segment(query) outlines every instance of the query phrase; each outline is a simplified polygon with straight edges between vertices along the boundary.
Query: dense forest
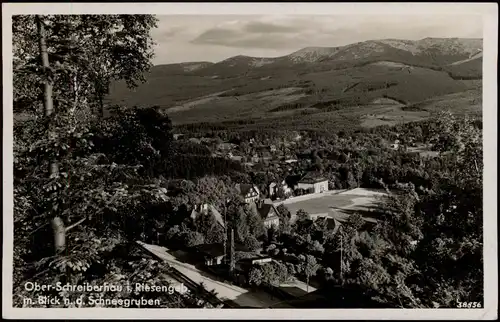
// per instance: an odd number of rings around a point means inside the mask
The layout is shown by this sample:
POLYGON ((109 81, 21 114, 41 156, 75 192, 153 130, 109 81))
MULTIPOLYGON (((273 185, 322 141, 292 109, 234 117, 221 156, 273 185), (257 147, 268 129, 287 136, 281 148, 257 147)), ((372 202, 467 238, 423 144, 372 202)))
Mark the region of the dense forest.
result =
MULTIPOLYGON (((131 252, 131 246, 136 240, 153 241, 180 248, 223 241, 224 233, 211 213, 194 221, 189 218, 192 207, 204 203, 214 204, 227 218, 227 225, 235 230, 236 241, 251 250, 263 249, 282 259, 281 263, 252 270, 250 281, 256 285, 295 276, 309 281, 313 278, 325 285, 357 289, 385 306, 410 308, 456 307, 457 301, 483 301, 482 129, 480 120, 458 117, 450 113, 442 113, 426 121, 369 129, 301 131, 302 140, 285 152, 301 159, 289 169, 279 169, 272 164, 260 164, 262 171, 249 170, 237 162, 213 155, 208 147, 195 143, 180 143, 173 138, 174 129, 169 118, 153 107, 115 108, 110 116, 104 117, 103 99, 112 80, 126 80, 131 87, 142 80, 141 76, 151 65, 152 49, 149 31, 156 25, 156 18, 146 15, 125 16, 121 15, 83 16, 16 16, 13 20, 14 61, 14 109, 31 117, 14 123, 14 306, 26 306, 22 297, 54 294, 54 289, 28 293, 23 286, 26 281, 36 281, 40 284, 66 283, 100 285, 106 282, 164 284, 161 264, 131 252), (400 192, 383 201, 377 225, 369 227, 354 213, 338 233, 322 222, 312 221, 303 210, 294 224, 286 207, 279 207, 280 228, 267 230, 255 210, 245 204, 235 188, 235 183, 252 182, 263 187, 274 181, 312 170, 327 176, 333 188, 346 189, 360 187, 393 189, 400 192), (409 150, 414 142, 439 152, 439 156, 427 157, 409 150), (387 146, 399 139, 403 148, 395 150, 387 146), (338 257, 342 242, 343 256, 338 257)), ((289 131, 266 130, 236 131, 223 125, 185 126, 181 131, 199 137, 206 136, 237 144, 244 150, 246 142, 253 138, 259 144, 275 144, 297 134, 289 131)), ((209 306, 193 294, 149 293, 133 295, 160 298, 164 307, 204 307, 209 306)), ((69 292, 67 298, 107 295, 69 292)), ((130 294, 123 292, 113 297, 128 298, 130 294)))

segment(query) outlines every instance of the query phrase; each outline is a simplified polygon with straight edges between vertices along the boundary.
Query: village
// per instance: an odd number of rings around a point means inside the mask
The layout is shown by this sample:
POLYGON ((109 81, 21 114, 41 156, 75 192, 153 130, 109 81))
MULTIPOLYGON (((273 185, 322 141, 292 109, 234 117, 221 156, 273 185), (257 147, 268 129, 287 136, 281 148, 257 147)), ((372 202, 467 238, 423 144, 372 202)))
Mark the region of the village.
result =
MULTIPOLYGON (((161 241, 150 243, 138 242, 146 251, 163 261, 174 271, 173 278, 178 283, 185 283, 198 293, 202 284, 204 292, 219 299, 219 305, 226 307, 286 307, 303 306, 308 297, 313 297, 317 304, 322 281, 313 278, 306 280, 291 275, 284 277, 276 278, 274 282, 264 281, 255 283, 252 271, 258 268, 263 271, 270 267, 274 267, 271 274, 279 274, 279 267, 296 265, 293 256, 287 257, 287 245, 276 241, 252 250, 241 243, 235 242, 234 231, 228 228, 226 215, 223 210, 210 203, 192 205, 190 215, 193 222, 208 214, 213 215, 225 237, 223 243, 207 243, 181 249, 172 250, 162 245, 161 241)), ((236 183, 234 187, 248 208, 260 218, 265 228, 279 233, 283 218, 278 208, 285 206, 289 211, 288 224, 294 223, 301 212, 306 213, 308 222, 325 225, 333 234, 338 232, 343 222, 347 221, 351 213, 358 211, 367 214, 386 192, 360 188, 352 189, 331 189, 333 185, 328 179, 311 170, 301 175, 291 175, 282 180, 272 182, 263 189, 252 183, 236 183)), ((277 167, 285 167, 291 172, 300 157, 281 153, 283 146, 253 146, 251 141, 247 150, 251 155, 246 157, 238 145, 225 142, 213 146, 215 155, 223 156, 232 160, 244 163, 248 168, 260 163, 271 164, 277 167), (245 162, 247 158, 253 162, 245 162)), ((192 143, 210 145, 212 140, 189 138, 192 143)), ((375 224, 377 220, 366 215, 362 218, 369 224, 375 224)), ((295 141, 285 143, 289 146, 296 144, 301 139, 298 135, 295 141)), ((175 135, 175 139, 179 140, 183 137, 175 135)))
MULTIPOLYGON (((250 273, 253 268, 272 263, 287 264, 286 257, 286 245, 276 243, 255 251, 251 251, 243 245, 234 242, 234 235, 229 232, 229 237, 225 242, 216 244, 203 244, 184 250, 170 250, 166 247, 138 242, 143 248, 163 261, 176 271, 174 278, 178 283, 189 283, 198 292, 200 284, 204 286, 208 292, 214 292, 225 307, 272 307, 279 304, 279 307, 294 307, 288 305, 288 301, 295 301, 302 298, 296 305, 302 305, 309 296, 314 296, 316 302, 319 295, 315 293, 321 286, 312 278, 307 285, 306 282, 291 276, 288 281, 275 284, 262 283, 258 287, 250 286, 250 273)), ((324 222, 335 234, 348 217, 349 210, 356 209, 367 209, 376 203, 376 196, 381 193, 360 189, 353 191, 325 191, 304 196, 289 199, 279 202, 259 199, 259 191, 254 187, 246 187, 242 190, 245 195, 246 202, 257 210, 267 228, 277 227, 281 221, 278 215, 277 205, 284 203, 293 211, 292 220, 296 217, 298 211, 309 204, 314 206, 309 209, 322 211, 310 215, 310 221, 324 222), (334 212, 331 208, 335 205, 340 206, 334 212), (323 202, 325 209, 320 209, 323 202)), ((215 216, 219 225, 224 229, 226 228, 223 216, 213 205, 205 204, 192 210, 192 219, 209 212, 215 216)), ((376 221, 372 218, 364 218, 368 223, 376 221)))

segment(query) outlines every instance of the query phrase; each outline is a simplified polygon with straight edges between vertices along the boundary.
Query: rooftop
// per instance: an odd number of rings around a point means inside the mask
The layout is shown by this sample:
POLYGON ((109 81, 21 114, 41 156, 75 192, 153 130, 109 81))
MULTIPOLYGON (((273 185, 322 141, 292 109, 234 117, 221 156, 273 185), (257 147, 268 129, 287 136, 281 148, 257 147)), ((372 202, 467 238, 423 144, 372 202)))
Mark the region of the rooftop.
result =
POLYGON ((237 183, 236 188, 240 194, 244 196, 248 194, 254 186, 251 184, 238 184, 237 183))
POLYGON ((307 183, 311 184, 325 181, 329 181, 325 177, 317 173, 315 173, 310 172, 309 174, 308 172, 305 176, 300 179, 299 183, 307 183))
MULTIPOLYGON (((222 243, 213 243, 211 244, 204 244, 193 247, 193 249, 202 254, 206 256, 215 257, 223 256, 224 254, 224 244, 222 243)), ((249 250, 244 246, 238 243, 235 243, 235 251, 248 252, 249 250)), ((229 246, 226 251, 229 253, 229 246)))
POLYGON ((272 209, 277 213, 277 211, 274 205, 272 204, 267 203, 263 203, 260 207, 257 208, 258 212, 261 216, 263 219, 267 218, 269 214, 272 209))

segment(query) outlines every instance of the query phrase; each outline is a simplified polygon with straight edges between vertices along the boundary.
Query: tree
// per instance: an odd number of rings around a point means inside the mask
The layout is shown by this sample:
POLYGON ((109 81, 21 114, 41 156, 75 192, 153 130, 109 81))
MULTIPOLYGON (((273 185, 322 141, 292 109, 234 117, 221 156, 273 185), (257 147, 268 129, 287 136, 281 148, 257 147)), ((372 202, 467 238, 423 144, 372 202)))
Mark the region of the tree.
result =
POLYGON ((263 263, 261 267, 262 271, 263 281, 271 285, 275 285, 279 284, 279 280, 277 275, 275 271, 275 267, 273 264, 269 263, 265 263, 264 265, 263 263))
POLYGON ((246 221, 249 229, 249 234, 253 235, 255 237, 260 237, 264 235, 265 233, 265 229, 262 218, 257 212, 256 208, 254 207, 244 206, 245 210, 246 217, 246 221))
POLYGON ((286 265, 289 276, 293 277, 296 274, 295 265, 292 263, 287 262, 285 263, 286 265))
POLYGON ((168 229, 165 236, 167 241, 173 241, 175 237, 176 238, 177 238, 181 232, 179 225, 176 225, 168 229))
POLYGON ((224 236, 224 229, 217 221, 210 209, 207 213, 203 213, 198 216, 195 222, 196 230, 201 233, 207 243, 217 243, 222 241, 224 236))
POLYGON ((358 187, 358 182, 356 180, 355 176, 354 176, 352 171, 349 171, 347 175, 347 188, 349 189, 353 189, 358 187))
POLYGON ((451 149, 454 153, 450 161, 453 165, 446 176, 434 190, 434 193, 426 194, 419 199, 416 206, 416 213, 423 221, 421 228, 423 237, 419 239, 415 252, 417 257, 426 254, 426 258, 417 258, 416 263, 421 271, 425 287, 420 297, 426 305, 431 306, 433 301, 444 307, 450 307, 454 305, 453 297, 482 298, 483 294, 482 285, 483 260, 482 253, 483 241, 482 174, 482 138, 481 129, 475 126, 471 119, 464 118, 460 119, 444 114, 440 126, 437 130, 438 133, 455 137, 456 145, 451 149))
POLYGON ((306 258, 304 265, 304 273, 306 276, 307 292, 308 290, 310 277, 315 275, 317 271, 320 266, 317 262, 315 257, 311 255, 307 255, 306 258))
POLYGON ((289 219, 291 218, 291 214, 287 207, 283 204, 281 204, 277 206, 277 210, 279 215, 280 215, 280 219, 287 218, 285 219, 289 219))
MULTIPOLYGON (((15 137, 15 206, 14 210, 15 250, 15 277, 18 285, 37 274, 43 283, 50 284, 60 281, 75 284, 85 281, 89 276, 84 273, 92 266, 99 267, 101 283, 109 269, 99 264, 109 262, 105 255, 129 238, 135 240, 144 237, 146 224, 150 220, 144 211, 147 205, 165 202, 165 191, 155 180, 138 175, 140 167, 151 165, 147 162, 158 154, 154 147, 157 133, 138 121, 145 115, 133 110, 125 115, 115 115, 112 120, 99 122, 86 112, 90 105, 101 103, 92 93, 102 93, 101 84, 95 84, 97 80, 106 82, 106 76, 97 76, 87 68, 102 67, 98 62, 88 63, 85 59, 92 58, 91 46, 81 46, 81 51, 73 51, 76 40, 67 39, 72 36, 88 42, 99 27, 96 21, 91 23, 82 16, 15 16, 13 25, 14 59, 14 99, 16 107, 34 113, 37 117, 31 121, 16 124, 15 137), (125 136, 129 138, 139 137, 136 146, 116 138, 119 133, 105 129, 110 123, 122 128, 125 136), (116 140, 124 144, 111 151, 99 151, 96 142, 105 139, 116 140), (129 147, 138 156, 144 151, 148 151, 148 159, 119 160, 114 152, 127 154, 129 147), (54 233, 46 230, 54 218, 56 257, 53 245, 48 239, 54 233), (44 118, 39 108, 41 101, 45 104, 44 118), (134 132, 142 127, 142 131, 134 132)), ((137 45, 127 41, 145 30, 134 22, 121 18, 123 25, 114 47, 99 48, 99 56, 117 56, 129 70, 142 66, 130 64, 129 55, 119 58, 128 45, 133 53, 137 45)), ((115 77, 128 77, 116 72, 115 77)))
MULTIPOLYGON (((47 48, 47 40, 45 23, 40 16, 35 16, 35 18, 39 40, 39 53, 44 71, 50 70, 49 58, 47 48)), ((63 226, 64 224, 60 217, 56 215, 52 220, 52 226, 54 233, 54 245, 56 254, 60 254, 64 252, 66 247, 66 233, 68 228, 63 226)), ((44 108, 45 116, 49 118, 53 112, 52 81, 49 77, 46 76, 43 87, 44 103, 44 108)), ((58 162, 53 154, 51 157, 49 168, 49 177, 58 177, 58 162)), ((49 123, 47 131, 49 141, 54 137, 53 125, 49 123)), ((52 204, 52 211, 56 210, 57 204, 52 204)))
MULTIPOLYGON (((74 58, 83 56, 78 53, 71 51, 67 33, 70 29, 79 31, 82 37, 90 35, 92 27, 96 27, 99 24, 91 23, 75 27, 76 21, 84 16, 14 16, 13 26, 14 54, 14 60, 16 84, 16 94, 15 101, 21 100, 24 104, 36 106, 37 95, 32 96, 24 90, 32 90, 23 86, 27 82, 43 83, 44 107, 47 125, 48 140, 54 142, 55 147, 64 146, 60 136, 62 128, 56 129, 68 110, 70 118, 79 104, 78 100, 70 105, 64 90, 60 87, 62 83, 67 83, 67 76, 75 72, 74 58), (28 32, 34 29, 30 25, 36 25, 37 37, 33 38, 28 32), (53 116, 54 109, 53 98, 54 94, 57 102, 57 114, 53 116), (39 68, 36 57, 39 56, 43 68, 39 68), (39 48, 38 53, 35 49, 37 44, 34 40, 38 41, 39 48), (50 65, 49 56, 52 56, 52 66, 50 65), (26 25, 21 29, 21 23, 26 25), (41 74, 37 74, 37 70, 41 71, 41 74)), ((60 254, 65 248, 66 232, 78 224, 73 224, 69 227, 65 227, 62 219, 58 216, 54 216, 52 220, 54 231, 56 251, 60 254)), ((59 175, 57 157, 61 157, 59 151, 50 151, 50 178, 55 178, 59 175)), ((128 26, 132 27, 134 23, 127 22, 127 26, 122 28, 122 33, 128 36, 136 35, 137 31, 127 30, 128 26)), ((131 74, 122 73, 116 74, 131 80, 131 74)), ((101 57, 107 54, 106 50, 102 50, 96 57, 101 57)), ((73 135, 74 129, 71 123, 69 133, 73 135)), ((53 204, 53 210, 57 211, 58 204, 53 204)), ((115 44, 121 48, 127 48, 122 44, 115 44)), ((87 64, 87 66, 95 66, 95 64, 87 64)), ((151 16, 144 16, 146 20, 151 16)), ((154 17, 149 20, 154 21, 154 17)), ((51 197, 55 197, 53 192, 51 197)), ((108 47, 108 51, 112 49, 108 47)), ((86 219, 82 218, 82 222, 86 219)))
POLYGON ((274 261, 276 262, 273 262, 274 267, 274 271, 276 275, 276 278, 279 284, 285 283, 289 281, 290 277, 291 277, 288 271, 288 267, 283 263, 279 261, 274 261))
POLYGON ((414 184, 398 185, 400 193, 392 196, 385 201, 385 209, 372 237, 360 233, 355 239, 362 256, 351 261, 353 268, 350 275, 356 284, 361 285, 375 297, 387 303, 404 307, 453 307, 457 298, 483 298, 482 279, 476 276, 482 276, 482 193, 481 130, 470 120, 457 118, 444 114, 434 130, 436 137, 445 137, 451 144, 445 145, 444 149, 454 152, 448 156, 441 156, 432 175, 440 179, 432 185, 432 189, 416 189, 414 184))
POLYGON ((363 216, 358 213, 353 213, 355 214, 350 215, 348 219, 346 224, 351 227, 356 231, 358 231, 364 226, 365 222, 363 216))
POLYGON ((278 229, 280 233, 285 234, 286 234, 290 233, 291 229, 290 218, 291 220, 291 214, 284 204, 280 204, 277 208, 278 215, 280 220, 278 229))
POLYGON ((309 220, 311 219, 309 214, 304 210, 303 209, 299 209, 296 214, 296 221, 300 222, 301 221, 309 220))
POLYGON ((192 247, 206 243, 205 242, 205 240, 204 235, 198 232, 190 231, 186 233, 185 238, 185 245, 188 247, 192 247))
POLYGON ((324 252, 324 248, 322 244, 319 241, 315 240, 313 241, 307 245, 307 249, 308 253, 313 254, 320 254, 320 255, 324 252))
POLYGON ((264 277, 261 269, 257 267, 254 267, 250 270, 249 275, 249 283, 254 285, 259 286, 262 282, 264 277))
POLYGON ((235 232, 236 239, 241 242, 244 242, 247 237, 249 234, 249 229, 248 225, 246 221, 246 214, 243 208, 244 207, 241 207, 237 209, 233 215, 228 216, 228 226, 229 228, 233 228, 235 232))
MULTIPOLYGON (((153 53, 153 42, 149 33, 151 29, 156 27, 157 19, 150 15, 55 15, 42 17, 47 36, 47 50, 53 63, 52 72, 54 91, 59 102, 65 96, 71 103, 72 108, 81 108, 81 104, 95 106, 96 112, 103 114, 103 98, 107 94, 112 80, 124 80, 130 88, 137 85, 137 81, 144 81, 143 73, 149 70, 153 53)), ((35 16, 23 16, 19 15, 13 17, 14 74, 17 84, 25 84, 33 79, 31 74, 36 64, 36 40, 31 33, 36 22, 35 16)), ((28 106, 37 100, 37 93, 28 93, 21 90, 27 89, 19 85, 14 100, 28 106)))
POLYGON ((273 226, 272 226, 266 231, 268 232, 267 237, 268 237, 267 239, 268 243, 276 243, 277 241, 277 233, 278 233, 275 227, 273 226))
POLYGON ((252 235, 248 235, 244 240, 244 244, 249 250, 254 251, 259 249, 261 245, 259 241, 252 235))

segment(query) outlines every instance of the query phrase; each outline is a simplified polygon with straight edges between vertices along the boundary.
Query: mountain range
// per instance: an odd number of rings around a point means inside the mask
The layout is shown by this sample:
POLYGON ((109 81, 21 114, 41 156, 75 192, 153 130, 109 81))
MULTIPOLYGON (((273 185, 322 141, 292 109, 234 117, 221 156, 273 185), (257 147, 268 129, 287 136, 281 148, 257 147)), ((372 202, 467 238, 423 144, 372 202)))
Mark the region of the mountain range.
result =
POLYGON ((360 126, 372 126, 394 123, 394 117, 408 121, 428 117, 433 110, 445 108, 468 113, 481 113, 482 39, 446 38, 426 38, 417 41, 393 39, 371 40, 338 47, 307 47, 285 56, 272 58, 254 57, 239 55, 216 63, 208 62, 190 62, 154 66, 146 76, 146 83, 131 91, 121 82, 113 84, 108 99, 110 103, 131 106, 157 106, 170 116, 174 124, 246 121, 250 124, 262 124, 274 119, 282 123, 287 120, 293 124, 299 116, 305 122, 296 125, 306 126, 312 119, 329 120, 346 118, 357 119, 360 126))

